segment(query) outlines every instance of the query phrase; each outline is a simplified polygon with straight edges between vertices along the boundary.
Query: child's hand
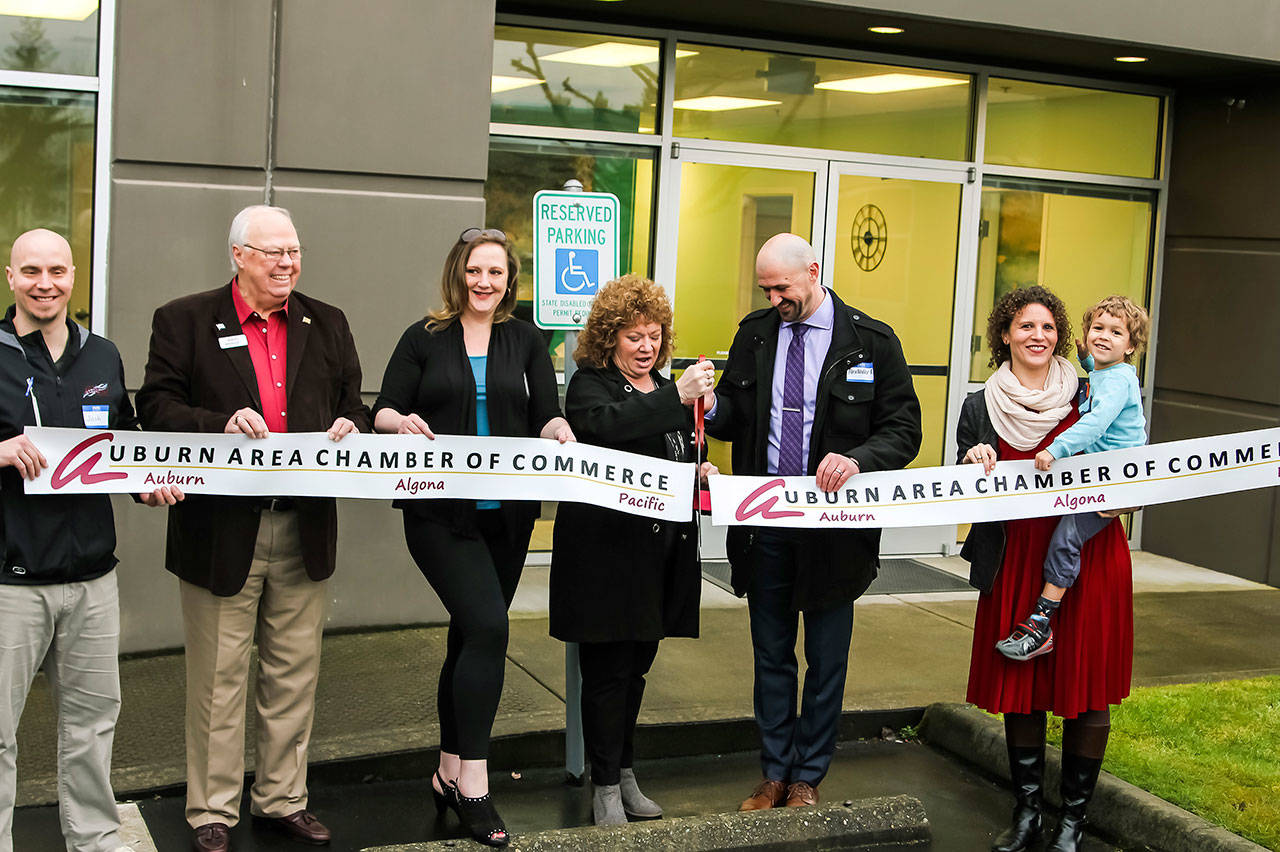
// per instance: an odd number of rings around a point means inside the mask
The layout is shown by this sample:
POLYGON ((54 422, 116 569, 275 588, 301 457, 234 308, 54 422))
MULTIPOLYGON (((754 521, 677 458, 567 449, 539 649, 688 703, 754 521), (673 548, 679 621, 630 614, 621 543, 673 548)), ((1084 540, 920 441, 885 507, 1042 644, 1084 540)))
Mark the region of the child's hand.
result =
POLYGON ((1055 458, 1048 450, 1043 450, 1036 455, 1034 460, 1035 466, 1037 470, 1044 471, 1050 470, 1055 458))
POLYGON ((1077 360, 1083 362, 1088 356, 1088 352, 1086 346, 1080 339, 1076 339, 1075 343, 1077 355, 1077 360))

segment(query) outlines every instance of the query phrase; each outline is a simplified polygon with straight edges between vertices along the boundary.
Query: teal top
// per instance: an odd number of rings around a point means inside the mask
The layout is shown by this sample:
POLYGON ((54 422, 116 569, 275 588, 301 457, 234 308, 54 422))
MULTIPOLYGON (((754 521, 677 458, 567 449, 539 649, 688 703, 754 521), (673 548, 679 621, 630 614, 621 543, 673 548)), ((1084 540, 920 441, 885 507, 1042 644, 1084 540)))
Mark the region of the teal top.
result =
POLYGON ((1128 362, 1120 362, 1104 369, 1093 369, 1093 359, 1088 356, 1080 362, 1089 372, 1089 397, 1080 407, 1081 415, 1078 421, 1060 434, 1047 449, 1057 459, 1081 453, 1093 453, 1146 445, 1145 422, 1136 368, 1128 362))
MULTIPOLYGON (((487 436, 491 435, 487 407, 486 382, 487 356, 468 356, 476 388, 476 423, 478 436, 487 436)), ((478 500, 476 504, 477 509, 495 509, 500 507, 500 502, 493 500, 478 500)))

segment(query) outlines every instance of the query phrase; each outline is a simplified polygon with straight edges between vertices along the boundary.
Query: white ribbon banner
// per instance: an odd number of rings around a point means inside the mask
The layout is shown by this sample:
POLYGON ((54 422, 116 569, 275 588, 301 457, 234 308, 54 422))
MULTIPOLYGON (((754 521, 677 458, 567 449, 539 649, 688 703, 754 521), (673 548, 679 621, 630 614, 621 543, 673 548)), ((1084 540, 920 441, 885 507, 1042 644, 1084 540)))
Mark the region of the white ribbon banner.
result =
POLYGON ((421 436, 352 434, 335 443, 324 433, 283 433, 256 440, 241 435, 147 432, 27 427, 25 433, 48 460, 49 468, 24 486, 30 494, 100 493, 145 493, 164 485, 176 485, 186 493, 249 496, 326 496, 380 499, 431 498, 576 501, 673 521, 687 521, 692 517, 694 465, 582 444, 534 438, 439 436, 433 441, 421 436))
POLYGON ((1280 427, 1072 457, 1056 461, 1049 472, 1037 471, 1032 460, 999 462, 990 476, 977 464, 856 474, 836 493, 818 491, 814 477, 713 476, 710 481, 713 524, 814 528, 829 527, 910 527, 1053 516, 1086 511, 1124 509, 1280 485, 1280 427))

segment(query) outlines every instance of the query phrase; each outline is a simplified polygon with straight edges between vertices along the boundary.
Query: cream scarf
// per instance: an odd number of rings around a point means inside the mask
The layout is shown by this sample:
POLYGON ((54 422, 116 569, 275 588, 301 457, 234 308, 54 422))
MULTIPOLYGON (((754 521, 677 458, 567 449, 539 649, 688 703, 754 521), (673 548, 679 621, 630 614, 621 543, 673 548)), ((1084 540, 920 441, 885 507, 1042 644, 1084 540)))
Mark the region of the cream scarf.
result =
POLYGON ((997 434, 1012 447, 1021 451, 1033 449, 1069 412, 1078 387, 1078 380, 1075 370, 1067 360, 1056 355, 1050 365, 1044 389, 1025 388, 1011 371, 1009 362, 1003 363, 985 383, 985 403, 989 416, 997 434))

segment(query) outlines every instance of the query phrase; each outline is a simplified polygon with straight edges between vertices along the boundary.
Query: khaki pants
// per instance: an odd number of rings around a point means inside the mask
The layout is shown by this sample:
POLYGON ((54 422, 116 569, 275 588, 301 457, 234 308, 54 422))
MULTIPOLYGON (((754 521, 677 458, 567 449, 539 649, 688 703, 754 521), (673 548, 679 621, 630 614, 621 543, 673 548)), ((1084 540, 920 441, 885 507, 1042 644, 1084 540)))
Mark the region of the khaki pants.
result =
POLYGON ((243 589, 232 597, 219 597, 204 588, 182 581, 181 596, 184 619, 187 680, 186 713, 187 821, 193 828, 212 822, 237 824, 244 772, 245 708, 251 649, 256 629, 260 668, 255 688, 257 735, 255 782, 250 792, 253 814, 280 818, 307 807, 306 771, 320 653, 327 584, 310 580, 303 565, 296 514, 292 511, 262 511, 252 566, 243 589))
POLYGON ((67 851, 74 852, 106 852, 120 847, 118 815, 109 776, 114 731, 120 705, 118 666, 119 611, 115 571, 90 581, 45 585, 0 585, 0 852, 12 852, 12 819, 16 787, 16 730, 33 678, 43 664, 58 713, 57 764, 59 814, 67 851))

